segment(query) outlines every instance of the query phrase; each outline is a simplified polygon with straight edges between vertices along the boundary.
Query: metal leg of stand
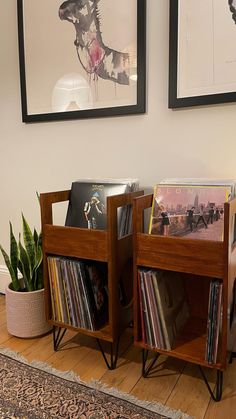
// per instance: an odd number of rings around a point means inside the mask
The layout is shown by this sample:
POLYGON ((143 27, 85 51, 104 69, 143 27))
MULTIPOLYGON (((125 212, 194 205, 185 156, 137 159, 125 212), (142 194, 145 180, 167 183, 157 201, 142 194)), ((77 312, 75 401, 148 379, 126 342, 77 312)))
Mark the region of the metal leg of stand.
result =
POLYGON ((217 402, 221 400, 222 395, 223 383, 223 372, 219 370, 217 370, 217 377, 216 382, 215 395, 213 392, 208 382, 204 372, 200 365, 199 367, 200 371, 205 382, 212 399, 217 402))
POLYGON ((147 367, 146 366, 148 355, 148 353, 149 351, 145 349, 142 349, 142 375, 143 377, 147 377, 150 371, 154 365, 156 361, 160 355, 159 353, 156 353, 155 357, 151 360, 147 367))
POLYGON ((58 328, 55 326, 53 326, 53 341, 54 351, 57 351, 62 340, 64 336, 67 329, 58 328))
POLYGON ((236 352, 231 352, 229 362, 230 365, 232 363, 234 358, 236 358, 236 352))
POLYGON ((114 349, 113 344, 114 343, 110 343, 110 364, 107 359, 107 358, 100 341, 99 339, 96 339, 100 350, 104 359, 105 362, 109 370, 114 370, 116 367, 117 363, 119 346, 119 342, 120 338, 118 338, 118 339, 115 346, 115 354, 113 350, 114 349))

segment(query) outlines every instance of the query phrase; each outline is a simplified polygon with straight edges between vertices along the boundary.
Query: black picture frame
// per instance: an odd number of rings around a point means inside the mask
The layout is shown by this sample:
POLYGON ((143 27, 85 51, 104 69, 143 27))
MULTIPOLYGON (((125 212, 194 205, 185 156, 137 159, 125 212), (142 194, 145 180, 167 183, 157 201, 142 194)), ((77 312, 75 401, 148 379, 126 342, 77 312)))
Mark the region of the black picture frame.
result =
MULTIPOLYGON (((169 21, 169 84, 168 107, 172 109, 176 108, 180 108, 198 106, 210 105, 223 103, 236 102, 236 91, 195 95, 194 96, 178 97, 178 70, 179 48, 179 34, 180 30, 179 25, 179 6, 182 0, 170 0, 169 21)), ((229 20, 233 22, 235 14, 232 9, 232 0, 228 0, 228 5, 229 13, 232 12, 232 16, 229 20)), ((201 22, 199 22, 199 31, 201 31, 201 22)), ((236 32, 236 26, 235 29, 236 32)))
MULTIPOLYGON (((133 87, 133 92, 135 89, 135 103, 129 104, 121 104, 103 107, 93 107, 86 109, 59 111, 52 110, 44 112, 31 111, 29 105, 29 90, 33 96, 34 88, 33 82, 29 88, 27 78, 27 74, 29 74, 29 65, 27 65, 30 55, 30 50, 27 52, 27 42, 25 42, 25 28, 27 28, 28 38, 30 38, 30 31, 35 31, 38 29, 31 24, 28 24, 29 18, 29 12, 26 18, 25 11, 26 2, 31 2, 35 1, 35 6, 39 8, 41 3, 37 0, 17 0, 18 37, 19 53, 20 79, 22 114, 22 121, 26 123, 35 122, 67 120, 89 118, 126 115, 133 114, 141 114, 146 112, 146 0, 137 0, 135 5, 137 12, 137 32, 135 40, 137 47, 135 59, 137 71, 137 81, 135 81, 135 87, 133 87)), ((119 89, 119 85, 110 80, 104 80, 108 83, 112 83, 114 90, 119 89)), ((49 1, 47 7, 51 8, 55 7, 53 0, 49 1)), ((103 0, 96 0, 101 4, 103 0)), ((82 62, 78 60, 78 66, 82 62)), ((35 85, 35 91, 39 87, 35 85)), ((58 13, 58 7, 55 11, 58 13)), ((72 41, 75 44, 74 38, 72 41)), ((59 3, 62 4, 63 0, 59 3)), ((34 37, 37 35, 34 33, 34 37)))

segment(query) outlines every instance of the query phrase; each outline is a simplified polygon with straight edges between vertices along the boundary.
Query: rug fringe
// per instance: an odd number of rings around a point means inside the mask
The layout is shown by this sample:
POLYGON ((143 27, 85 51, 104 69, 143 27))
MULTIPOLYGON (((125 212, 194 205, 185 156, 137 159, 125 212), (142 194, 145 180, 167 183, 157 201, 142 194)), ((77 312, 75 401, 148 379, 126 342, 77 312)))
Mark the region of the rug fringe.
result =
POLYGON ((168 418, 175 419, 194 419, 193 417, 188 415, 184 413, 179 410, 175 410, 168 407, 157 402, 153 402, 145 400, 141 400, 132 395, 107 386, 107 385, 98 381, 92 381, 93 386, 99 390, 105 392, 106 394, 113 395, 118 398, 125 400, 134 404, 152 411, 156 413, 162 414, 166 416, 168 415, 168 418))
POLYGON ((78 375, 72 371, 60 371, 52 367, 45 362, 39 361, 34 360, 30 362, 23 356, 19 353, 5 348, 0 347, 0 354, 1 354, 27 365, 44 371, 66 380, 79 383, 91 388, 92 389, 96 389, 105 393, 106 394, 125 400, 138 406, 154 412, 160 414, 167 416, 171 419, 194 419, 193 417, 188 415, 184 413, 179 410, 175 410, 161 404, 161 403, 138 399, 134 396, 129 394, 107 386, 107 385, 97 380, 91 380, 90 382, 86 382, 82 381, 78 375))

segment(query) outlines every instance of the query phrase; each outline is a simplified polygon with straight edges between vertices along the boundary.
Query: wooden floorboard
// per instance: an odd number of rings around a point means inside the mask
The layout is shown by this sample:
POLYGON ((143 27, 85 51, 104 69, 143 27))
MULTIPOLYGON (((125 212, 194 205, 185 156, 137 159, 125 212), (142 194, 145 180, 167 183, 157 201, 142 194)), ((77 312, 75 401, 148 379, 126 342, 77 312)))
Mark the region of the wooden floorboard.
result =
POLYGON ((162 355, 159 358, 149 376, 146 378, 141 377, 139 381, 133 389, 132 392, 133 395, 140 399, 148 399, 152 401, 157 401, 166 404, 168 398, 177 384, 182 372, 184 368, 185 363, 180 360, 168 357, 162 355))
POLYGON ((120 356, 117 364, 117 368, 112 371, 106 370, 104 374, 101 378, 101 381, 109 387, 113 387, 121 391, 125 392, 130 393, 135 386, 138 382, 140 378, 140 352, 132 345, 130 345, 127 351, 120 356))
MULTIPOLYGON (((168 406, 175 409, 179 409, 186 412, 190 415, 200 419, 204 417, 209 403, 209 394, 205 383, 200 375, 200 372, 197 365, 187 363, 185 368, 179 379, 177 384, 171 393, 169 397, 166 402, 168 406)), ((205 369, 206 374, 208 379, 211 385, 212 377, 214 371, 209 369, 205 369)), ((213 385, 214 387, 214 380, 213 385)))
MULTIPOLYGON (((98 347, 95 339, 68 330, 64 337, 59 351, 54 352, 53 345, 52 333, 40 338, 30 339, 19 339, 8 334, 6 325, 5 306, 5 298, 1 294, 0 299, 0 346, 19 352, 30 361, 36 360, 45 362, 57 369, 65 371, 72 370, 84 381, 99 380, 106 385, 131 394, 140 399, 159 402, 175 409, 179 409, 198 419, 236 419, 236 359, 228 367, 224 377, 223 397, 219 403, 211 401, 207 388, 201 377, 197 366, 171 357, 160 356, 157 361, 149 377, 144 379, 141 375, 141 351, 132 344, 132 334, 130 329, 122 336, 117 367, 114 371, 109 371, 106 366, 98 347)), ((210 384, 214 389, 215 377, 215 372, 209 369, 205 369, 210 384)), ((104 344, 105 353, 109 358, 109 344, 104 344)))

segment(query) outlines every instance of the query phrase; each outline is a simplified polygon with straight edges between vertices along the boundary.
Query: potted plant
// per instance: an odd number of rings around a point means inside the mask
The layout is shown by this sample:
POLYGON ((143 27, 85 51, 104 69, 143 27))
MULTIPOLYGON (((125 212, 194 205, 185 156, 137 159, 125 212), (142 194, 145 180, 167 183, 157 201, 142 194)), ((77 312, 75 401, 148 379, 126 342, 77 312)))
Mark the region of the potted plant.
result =
POLYGON ((52 328, 46 321, 44 301, 43 263, 42 246, 42 236, 34 229, 33 234, 32 232, 23 214, 22 213, 23 244, 21 238, 20 234, 18 243, 13 232, 12 225, 10 221, 10 255, 8 255, 0 245, 0 248, 11 277, 11 282, 6 289, 6 306, 7 328, 8 332, 14 336, 26 338, 39 336, 48 332, 52 328))

